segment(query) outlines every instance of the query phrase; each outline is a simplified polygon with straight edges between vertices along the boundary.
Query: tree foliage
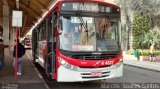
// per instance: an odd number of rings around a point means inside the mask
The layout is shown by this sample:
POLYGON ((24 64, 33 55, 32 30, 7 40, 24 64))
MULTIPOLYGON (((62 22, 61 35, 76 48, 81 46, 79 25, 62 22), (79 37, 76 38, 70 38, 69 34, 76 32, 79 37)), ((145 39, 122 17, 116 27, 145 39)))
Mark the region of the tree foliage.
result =
MULTIPOLYGON (((124 18, 127 20, 125 24, 126 24, 126 28, 128 28, 127 26, 133 27, 128 29, 129 31, 126 31, 126 35, 130 31, 132 30, 134 39, 133 40, 133 47, 136 48, 141 48, 148 47, 151 43, 155 42, 157 45, 155 46, 159 47, 159 41, 158 43, 160 30, 160 10, 159 12, 160 6, 160 0, 116 0, 121 7, 122 13, 124 14, 124 18), (132 11, 137 13, 134 16, 134 20, 135 21, 131 22, 131 18, 129 13, 132 11), (153 28, 157 27, 159 28, 158 31, 153 28), (157 34, 155 37, 155 33, 157 34), (155 31, 152 32, 152 30, 153 30, 155 31), (151 31, 149 31, 150 28, 151 31)), ((129 40, 128 37, 127 40, 129 40)))
POLYGON ((150 29, 149 32, 146 33, 144 39, 143 44, 145 44, 146 48, 148 48, 152 45, 151 44, 155 43, 155 46, 158 50, 160 47, 160 35, 158 31, 157 33, 157 28, 152 28, 154 29, 150 29))
POLYGON ((134 16, 133 24, 132 28, 133 38, 134 36, 133 43, 133 48, 143 48, 144 46, 143 42, 144 40, 145 34, 148 33, 150 28, 148 22, 149 24, 149 18, 147 16, 143 16, 143 15, 138 14, 134 16))

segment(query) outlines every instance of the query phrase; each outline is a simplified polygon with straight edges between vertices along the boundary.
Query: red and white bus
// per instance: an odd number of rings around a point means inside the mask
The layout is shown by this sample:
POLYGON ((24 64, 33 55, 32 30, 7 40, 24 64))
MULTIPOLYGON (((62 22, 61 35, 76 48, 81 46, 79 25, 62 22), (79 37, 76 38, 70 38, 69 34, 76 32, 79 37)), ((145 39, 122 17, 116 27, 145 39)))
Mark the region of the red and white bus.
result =
POLYGON ((112 4, 108 2, 104 2, 104 0, 57 0, 54 4, 50 10, 44 17, 35 27, 32 32, 32 50, 34 61, 39 63, 45 70, 46 73, 50 78, 55 79, 59 82, 71 82, 84 81, 99 80, 120 77, 123 75, 123 68, 121 44, 120 15, 120 8, 116 5, 112 4))

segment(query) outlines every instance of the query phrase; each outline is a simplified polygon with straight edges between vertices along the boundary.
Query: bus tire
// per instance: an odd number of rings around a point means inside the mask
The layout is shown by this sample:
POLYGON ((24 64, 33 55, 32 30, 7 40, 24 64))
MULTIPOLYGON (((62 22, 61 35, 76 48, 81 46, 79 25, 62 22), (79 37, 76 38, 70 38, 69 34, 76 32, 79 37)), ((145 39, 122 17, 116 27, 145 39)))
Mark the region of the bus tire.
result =
POLYGON ((45 73, 48 80, 51 81, 52 79, 52 78, 51 74, 47 71, 47 67, 45 67, 45 73))
POLYGON ((45 63, 45 73, 48 80, 51 81, 52 79, 52 77, 49 71, 48 70, 48 66, 46 62, 45 63))
POLYGON ((37 64, 36 60, 36 56, 34 54, 33 57, 33 63, 36 64, 37 64))
POLYGON ((50 81, 52 81, 52 76, 49 74, 47 74, 47 79, 50 81))

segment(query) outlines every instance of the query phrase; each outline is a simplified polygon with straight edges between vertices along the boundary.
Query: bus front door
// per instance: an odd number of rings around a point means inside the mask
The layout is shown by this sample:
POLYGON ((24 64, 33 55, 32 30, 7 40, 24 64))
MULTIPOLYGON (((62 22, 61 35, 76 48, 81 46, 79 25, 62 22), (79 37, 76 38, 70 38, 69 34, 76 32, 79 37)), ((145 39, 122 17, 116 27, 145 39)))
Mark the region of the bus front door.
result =
POLYGON ((48 18, 47 17, 46 24, 47 32, 46 33, 47 37, 46 35, 47 39, 47 54, 48 54, 46 58, 46 73, 50 79, 51 78, 54 79, 54 76, 53 76, 56 72, 56 55, 55 57, 56 53, 55 50, 56 46, 55 43, 56 45, 55 36, 55 27, 56 29, 55 24, 55 20, 56 16, 54 16, 55 14, 53 11, 53 16, 52 16, 48 18))

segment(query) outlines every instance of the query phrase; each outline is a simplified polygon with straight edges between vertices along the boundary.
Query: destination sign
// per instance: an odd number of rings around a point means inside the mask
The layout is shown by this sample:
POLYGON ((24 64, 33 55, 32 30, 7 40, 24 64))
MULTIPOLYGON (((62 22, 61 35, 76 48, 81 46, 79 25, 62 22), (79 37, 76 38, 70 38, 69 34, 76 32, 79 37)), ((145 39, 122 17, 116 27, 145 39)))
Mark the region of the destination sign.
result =
POLYGON ((62 3, 61 8, 62 11, 75 11, 86 12, 101 13, 114 13, 112 14, 120 13, 120 12, 119 8, 111 7, 106 5, 93 2, 94 3, 88 2, 64 2, 66 3, 62 3))
MULTIPOLYGON (((71 23, 81 23, 81 21, 79 17, 71 17, 71 23)), ((86 24, 86 22, 89 23, 93 23, 93 18, 89 17, 82 17, 83 20, 86 24)))

